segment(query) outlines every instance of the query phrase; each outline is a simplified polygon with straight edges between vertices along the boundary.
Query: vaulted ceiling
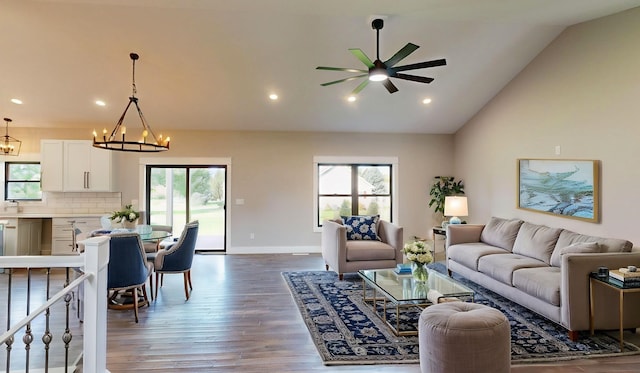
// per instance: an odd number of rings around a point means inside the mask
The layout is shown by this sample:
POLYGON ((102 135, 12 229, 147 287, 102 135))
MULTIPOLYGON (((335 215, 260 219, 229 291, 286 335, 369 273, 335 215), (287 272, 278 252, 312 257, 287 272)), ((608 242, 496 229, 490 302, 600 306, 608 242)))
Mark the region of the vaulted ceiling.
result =
MULTIPOLYGON (((471 118, 567 26, 640 6, 640 0, 407 0, 399 1, 377 0, 55 0, 0 0, 0 116, 12 117, 14 126, 112 129, 132 93, 130 51, 141 55, 136 65, 137 98, 146 117, 154 129, 396 132, 401 133, 454 133, 471 118), (371 82, 352 103, 345 100, 363 78, 322 88, 321 84, 355 74, 314 69, 319 65, 361 69, 365 66, 347 50, 358 47, 375 60, 376 40, 370 21, 377 16, 385 18, 385 26, 380 32, 380 58, 385 61, 409 41, 421 47, 401 62, 407 64, 446 57, 447 66, 415 70, 410 73, 436 79, 430 84, 393 80, 399 91, 391 95, 380 83, 371 82), (12 97, 22 99, 22 106, 9 102, 12 97), (276 101, 267 97, 272 93, 279 95, 276 101), (96 99, 106 102, 105 106, 95 105, 96 99), (431 98, 431 104, 422 104, 424 98, 431 98)), ((136 120, 131 111, 126 121, 136 120)))

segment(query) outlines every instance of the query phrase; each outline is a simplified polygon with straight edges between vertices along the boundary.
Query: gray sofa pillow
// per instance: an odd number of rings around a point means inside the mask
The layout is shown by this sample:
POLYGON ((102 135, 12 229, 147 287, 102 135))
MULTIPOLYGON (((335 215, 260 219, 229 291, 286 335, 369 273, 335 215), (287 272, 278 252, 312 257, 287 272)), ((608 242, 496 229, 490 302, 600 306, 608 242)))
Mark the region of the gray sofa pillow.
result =
POLYGON ((633 246, 633 244, 629 241, 621 239, 599 237, 580 234, 567 230, 563 230, 558 239, 555 250, 561 249, 574 243, 579 242, 597 242, 601 247, 601 252, 630 252, 633 246))
POLYGON ((513 253, 522 255, 540 260, 550 265, 551 256, 562 229, 549 227, 541 225, 535 225, 524 221, 519 231, 513 247, 513 253))
POLYGON ((597 253, 601 252, 601 247, 598 243, 594 242, 577 242, 563 248, 555 248, 551 257, 551 265, 557 267, 561 267, 562 259, 562 255, 568 253, 597 253))
POLYGON ((485 226, 481 234, 480 241, 490 245, 502 248, 511 252, 517 235, 521 225, 522 225, 523 221, 516 219, 509 220, 495 217, 492 217, 488 223, 485 226))

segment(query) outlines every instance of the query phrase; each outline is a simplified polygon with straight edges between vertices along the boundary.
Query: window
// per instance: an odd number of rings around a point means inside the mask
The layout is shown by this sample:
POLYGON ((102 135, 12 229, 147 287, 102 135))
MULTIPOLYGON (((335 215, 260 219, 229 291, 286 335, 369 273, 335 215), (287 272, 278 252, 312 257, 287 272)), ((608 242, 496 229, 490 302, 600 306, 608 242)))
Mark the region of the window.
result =
POLYGON ((41 179, 41 167, 39 162, 5 162, 5 189, 4 200, 42 200, 41 179))
POLYGON ((394 159, 358 159, 358 163, 351 159, 331 159, 323 157, 315 157, 315 183, 314 187, 316 191, 315 216, 315 227, 320 229, 323 220, 348 215, 380 215, 381 219, 392 221, 394 214, 393 204, 395 172, 394 159))

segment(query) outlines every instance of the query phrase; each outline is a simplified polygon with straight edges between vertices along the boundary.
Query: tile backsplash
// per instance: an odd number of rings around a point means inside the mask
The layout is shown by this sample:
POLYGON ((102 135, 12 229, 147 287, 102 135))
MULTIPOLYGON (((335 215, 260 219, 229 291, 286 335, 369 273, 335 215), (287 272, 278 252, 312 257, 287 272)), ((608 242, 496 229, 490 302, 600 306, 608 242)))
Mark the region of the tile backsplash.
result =
MULTIPOLYGON (((25 201, 20 201, 17 207, 20 213, 29 214, 39 214, 43 213, 62 214, 98 214, 109 213, 122 208, 122 197, 120 192, 44 192, 42 201, 33 202, 25 201)), ((13 205, 5 203, 5 212, 12 212, 13 205)))

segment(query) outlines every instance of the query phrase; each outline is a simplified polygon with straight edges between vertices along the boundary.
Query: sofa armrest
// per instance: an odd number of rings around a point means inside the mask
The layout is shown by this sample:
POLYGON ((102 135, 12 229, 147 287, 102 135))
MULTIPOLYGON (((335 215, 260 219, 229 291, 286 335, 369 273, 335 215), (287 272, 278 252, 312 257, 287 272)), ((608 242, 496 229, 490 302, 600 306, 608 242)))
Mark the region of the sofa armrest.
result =
POLYGON ((378 225, 378 234, 382 242, 386 243, 394 248, 396 252, 396 263, 403 263, 403 228, 393 223, 383 220, 379 220, 378 225))
POLYGON ((615 253, 574 253, 562 255, 561 274, 561 319, 562 323, 567 329, 575 331, 582 330, 587 330, 589 327, 589 276, 591 272, 597 271, 598 267, 602 266, 614 269, 631 265, 640 265, 640 252, 619 252, 615 253))
POLYGON ((346 262, 346 227, 333 221, 325 220, 323 224, 321 236, 321 247, 323 259, 328 266, 339 272, 339 263, 343 263, 346 262))
POLYGON ((480 242, 481 233, 484 228, 485 224, 448 224, 446 230, 446 239, 445 244, 446 248, 452 245, 466 243, 480 242))

